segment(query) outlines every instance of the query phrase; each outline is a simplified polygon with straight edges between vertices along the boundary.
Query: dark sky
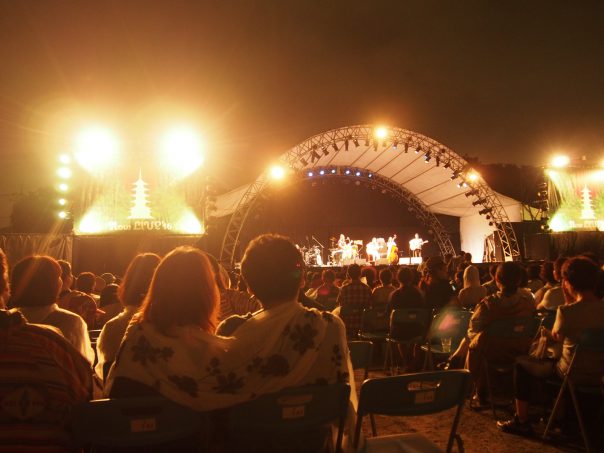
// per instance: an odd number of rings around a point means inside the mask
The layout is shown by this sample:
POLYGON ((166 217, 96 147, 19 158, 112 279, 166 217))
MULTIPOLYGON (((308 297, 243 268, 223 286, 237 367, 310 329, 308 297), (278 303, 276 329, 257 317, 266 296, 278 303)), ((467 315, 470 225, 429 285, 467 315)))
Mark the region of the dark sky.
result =
POLYGON ((4 178, 0 191, 7 193, 17 184, 27 188, 43 183, 59 148, 67 147, 78 119, 102 121, 120 130, 128 149, 145 149, 152 146, 152 135, 171 119, 187 119, 204 131, 208 141, 208 170, 228 181, 252 179, 273 158, 315 133, 346 125, 380 122, 421 132, 457 150, 486 162, 542 164, 552 151, 559 149, 592 156, 604 155, 604 1, 356 1, 220 1, 136 0, 110 1, 0 0, 0 162, 11 177, 4 178))

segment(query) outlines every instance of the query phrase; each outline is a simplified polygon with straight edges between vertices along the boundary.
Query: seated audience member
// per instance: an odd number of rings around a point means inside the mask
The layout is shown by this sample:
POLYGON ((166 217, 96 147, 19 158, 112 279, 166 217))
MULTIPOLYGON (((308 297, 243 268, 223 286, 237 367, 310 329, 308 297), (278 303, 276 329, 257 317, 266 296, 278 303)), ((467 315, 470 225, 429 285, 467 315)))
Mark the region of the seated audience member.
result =
POLYGON ((160 257, 152 253, 143 253, 136 256, 129 265, 122 283, 118 290, 117 296, 124 310, 105 324, 99 336, 97 343, 97 353, 98 361, 95 368, 98 376, 103 380, 106 376, 106 367, 113 363, 120 345, 130 321, 141 305, 146 295, 154 272, 160 261, 160 257))
POLYGON ((94 352, 91 346, 86 324, 81 316, 60 308, 56 303, 61 286, 61 268, 57 261, 48 256, 29 256, 22 260, 14 267, 11 278, 12 294, 8 306, 17 308, 30 323, 51 325, 59 329, 64 336, 91 364, 95 360, 94 352))
POLYGON ((68 301, 71 294, 73 292, 72 287, 74 280, 71 264, 65 260, 57 260, 61 268, 61 276, 62 284, 57 302, 60 308, 67 309, 68 301))
POLYGON ((99 305, 99 309, 103 311, 104 313, 99 323, 99 329, 109 320, 120 314, 123 308, 118 296, 119 285, 112 283, 111 284, 107 284, 100 294, 99 305))
POLYGON ((101 274, 100 277, 105 283, 105 286, 116 283, 116 277, 111 273, 106 272, 106 273, 101 274))
POLYGON ((49 326, 29 324, 18 310, 0 310, 0 399, 2 403, 2 417, 0 425, 0 450, 15 452, 64 452, 75 451, 70 438, 71 434, 68 429, 70 408, 74 405, 88 401, 92 396, 92 370, 89 362, 54 328, 49 326))
POLYGON ((177 248, 163 258, 156 270, 139 316, 135 317, 126 334, 114 366, 110 372, 106 388, 110 395, 115 397, 158 392, 169 399, 201 411, 229 407, 263 394, 278 391, 284 388, 322 382, 326 383, 347 382, 349 374, 348 351, 342 323, 333 315, 303 308, 297 301, 298 292, 303 283, 304 264, 300 252, 290 240, 277 235, 263 235, 250 242, 240 267, 250 290, 261 302, 264 309, 240 325, 235 332, 235 338, 218 337, 214 335, 219 305, 219 294, 209 260, 203 252, 189 247, 177 248))
POLYGON ((482 354, 486 355, 487 360, 501 362, 512 362, 518 355, 527 354, 531 339, 507 340, 495 341, 488 338, 486 331, 489 325, 498 320, 528 317, 534 314, 534 304, 531 295, 523 291, 519 291, 520 271, 517 263, 507 262, 498 266, 496 278, 500 291, 494 295, 488 296, 477 305, 468 328, 467 338, 455 353, 452 358, 464 356, 467 348, 467 357, 466 366, 470 371, 476 384, 476 400, 481 405, 486 405, 486 394, 484 370, 482 368, 482 354))
POLYGON ((379 274, 380 285, 374 288, 372 292, 372 307, 379 307, 386 308, 391 294, 396 288, 392 284, 392 270, 385 268, 380 271, 379 274))
POLYGON ((377 273, 375 268, 371 266, 367 266, 362 268, 361 273, 361 281, 362 281, 364 277, 366 283, 369 288, 373 290, 375 287, 377 283, 376 278, 377 273))
POLYGON ((327 269, 322 272, 322 284, 317 289, 317 293, 316 301, 322 305, 326 310, 330 311, 336 308, 339 289, 335 284, 336 275, 333 270, 327 269))
MULTIPOLYGON (((578 339, 586 329, 604 327, 604 303, 594 292, 603 273, 594 262, 584 257, 575 257, 565 262, 562 269, 562 287, 568 302, 558 307, 555 321, 552 331, 542 328, 542 332, 554 342, 563 344, 560 358, 538 360, 527 356, 517 358, 515 366, 515 379, 514 384, 516 413, 511 420, 497 422, 498 427, 505 432, 520 434, 532 434, 532 427, 528 415, 529 404, 533 379, 544 379, 556 376, 562 379, 569 368, 578 339)), ((573 381, 579 385, 600 386, 604 373, 604 354, 592 352, 581 354, 580 349, 573 363, 573 381)))
POLYGON ((480 284, 480 280, 478 268, 473 265, 469 265, 464 271, 463 280, 464 284, 458 296, 459 302, 462 307, 473 309, 487 294, 487 289, 480 284))
POLYGON ((527 286, 531 291, 534 294, 541 288, 543 287, 543 283, 539 277, 540 271, 540 266, 536 264, 530 264, 527 268, 527 272, 528 282, 527 286))
POLYGON ((545 292, 541 301, 536 306, 537 309, 556 310, 558 306, 563 305, 565 300, 561 285, 562 273, 562 266, 567 259, 564 257, 560 257, 554 262, 553 273, 554 282, 550 288, 545 292))
POLYGON ((487 296, 491 295, 496 293, 499 289, 497 285, 496 278, 495 278, 498 266, 497 264, 493 264, 489 266, 489 274, 491 278, 482 285, 486 289, 487 293, 487 296))
POLYGON ((336 304, 340 307, 340 316, 344 322, 347 334, 349 338, 356 338, 357 334, 361 327, 362 310, 371 307, 372 295, 370 287, 361 281, 361 267, 357 264, 351 264, 347 270, 347 274, 349 281, 341 287, 336 304), (346 313, 347 309, 359 309, 354 313, 346 313))
POLYGON ((88 330, 96 329, 97 322, 97 318, 101 318, 104 314, 103 310, 98 310, 95 300, 88 294, 78 291, 74 291, 69 295, 67 303, 66 309, 78 315, 84 319, 88 330))
POLYGON ((540 275, 540 279, 545 283, 542 287, 534 293, 535 303, 537 305, 541 302, 545 293, 546 292, 557 284, 556 280, 553 275, 554 267, 554 263, 550 261, 544 261, 541 266, 540 275))
POLYGON ((448 280, 446 266, 440 257, 429 257, 426 262, 424 278, 420 284, 420 288, 424 293, 425 307, 438 310, 456 301, 455 294, 448 280))
POLYGON ((405 308, 425 308, 423 296, 419 289, 414 284, 414 273, 413 269, 406 267, 400 267, 398 271, 397 277, 400 287, 391 293, 390 297, 388 310, 391 310, 405 308))

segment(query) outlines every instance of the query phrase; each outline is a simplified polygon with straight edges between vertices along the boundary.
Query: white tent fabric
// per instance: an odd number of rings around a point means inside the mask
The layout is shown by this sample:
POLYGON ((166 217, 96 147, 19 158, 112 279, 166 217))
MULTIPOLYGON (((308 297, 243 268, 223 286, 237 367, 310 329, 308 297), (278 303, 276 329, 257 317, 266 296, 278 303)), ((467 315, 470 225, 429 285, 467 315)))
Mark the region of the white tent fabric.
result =
MULTIPOLYGON (((484 238, 493 231, 485 217, 478 214, 481 205, 473 206, 474 197, 464 195, 470 188, 458 187, 459 179, 451 180, 452 173, 450 169, 444 167, 445 162, 441 161, 437 164, 434 155, 427 162, 423 151, 409 147, 406 153, 401 145, 397 148, 379 146, 376 151, 373 146, 355 146, 349 143, 349 150, 345 152, 343 143, 337 143, 339 150, 328 148, 328 154, 318 152, 314 162, 302 166, 298 165, 296 169, 304 171, 317 170, 325 167, 338 168, 341 174, 347 168, 352 168, 382 176, 402 186, 417 197, 432 213, 460 217, 461 246, 463 250, 471 252, 476 262, 482 260, 484 238)), ((248 184, 218 197, 216 216, 230 215, 237 207, 240 200, 251 185, 248 184)), ((522 206, 520 202, 500 194, 494 193, 503 207, 510 221, 515 222, 522 220, 522 206)))

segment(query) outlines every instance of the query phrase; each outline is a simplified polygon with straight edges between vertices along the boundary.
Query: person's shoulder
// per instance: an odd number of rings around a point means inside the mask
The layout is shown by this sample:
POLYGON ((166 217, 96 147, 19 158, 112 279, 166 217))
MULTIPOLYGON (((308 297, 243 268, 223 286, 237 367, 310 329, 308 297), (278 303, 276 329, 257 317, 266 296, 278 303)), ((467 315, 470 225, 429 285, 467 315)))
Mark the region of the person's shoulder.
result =
POLYGON ((233 315, 223 320, 218 326, 216 330, 216 335, 225 337, 232 336, 238 328, 243 324, 249 319, 253 317, 253 313, 249 313, 245 315, 233 315))

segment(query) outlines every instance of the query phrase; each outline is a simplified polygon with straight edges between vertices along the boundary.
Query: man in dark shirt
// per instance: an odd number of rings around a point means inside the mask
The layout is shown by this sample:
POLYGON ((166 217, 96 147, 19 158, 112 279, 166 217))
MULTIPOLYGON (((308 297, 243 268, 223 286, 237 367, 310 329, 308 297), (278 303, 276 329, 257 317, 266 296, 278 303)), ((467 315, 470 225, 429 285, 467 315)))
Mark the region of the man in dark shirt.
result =
POLYGON ((389 303, 389 311, 391 310, 405 308, 424 308, 425 306, 423 297, 420 291, 413 284, 414 277, 413 270, 407 267, 401 267, 398 272, 397 277, 401 286, 392 293, 391 292, 389 303))
POLYGON ((453 301, 456 296, 449 282, 447 274, 447 269, 443 260, 439 257, 431 257, 426 262, 426 269, 427 273, 424 278, 423 285, 419 287, 424 290, 426 307, 439 310, 453 301))

